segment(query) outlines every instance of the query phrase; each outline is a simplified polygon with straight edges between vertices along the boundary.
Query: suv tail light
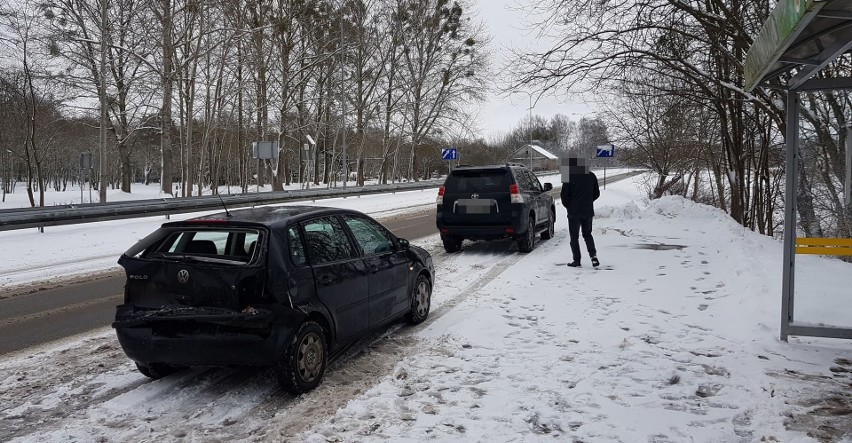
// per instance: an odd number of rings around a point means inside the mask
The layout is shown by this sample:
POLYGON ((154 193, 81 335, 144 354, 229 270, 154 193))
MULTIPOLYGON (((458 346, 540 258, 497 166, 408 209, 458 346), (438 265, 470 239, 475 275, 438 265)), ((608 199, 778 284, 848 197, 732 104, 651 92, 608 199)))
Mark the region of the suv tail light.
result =
POLYGON ((516 204, 514 203, 523 204, 524 202, 523 196, 520 193, 517 184, 512 184, 509 189, 511 196, 511 203, 516 204))
POLYGON ((437 205, 442 205, 443 203, 443 197, 445 193, 445 188, 444 186, 440 186, 438 191, 438 195, 436 201, 437 205))

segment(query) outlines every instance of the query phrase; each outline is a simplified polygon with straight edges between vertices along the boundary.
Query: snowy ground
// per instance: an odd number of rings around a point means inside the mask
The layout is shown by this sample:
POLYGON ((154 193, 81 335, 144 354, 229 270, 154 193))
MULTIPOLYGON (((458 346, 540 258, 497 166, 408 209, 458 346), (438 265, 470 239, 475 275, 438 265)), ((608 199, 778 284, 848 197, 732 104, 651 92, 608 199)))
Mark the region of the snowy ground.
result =
MULTIPOLYGON (((108 327, 0 359, 0 440, 5 441, 382 441, 596 441, 651 442, 852 441, 852 342, 794 337, 789 343, 779 342, 781 243, 742 229, 720 211, 675 197, 644 203, 631 179, 607 187, 597 205, 595 232, 600 258, 611 270, 559 266, 570 260, 564 209, 559 205, 556 238, 539 242, 532 254, 519 254, 512 242, 468 243, 460 254, 444 254, 437 235, 416 241, 434 255, 437 271, 431 319, 416 327, 397 325, 361 341, 331 367, 318 390, 296 398, 279 391, 269 370, 195 369, 152 382, 143 377, 123 355, 108 327)), ((848 288, 852 267, 818 257, 804 265, 810 277, 824 283, 819 304, 831 323, 850 324, 848 288)), ((415 194, 434 202, 434 192, 418 191, 409 196, 338 201, 377 215, 401 213, 399 207, 417 208, 415 194)), ((7 257, 54 231, 71 230, 52 239, 55 245, 83 235, 83 227, 65 227, 38 234, 27 232, 0 233, 0 253, 7 257)), ((164 220, 160 218, 125 232, 121 221, 88 233, 93 238, 109 231, 118 253, 164 220)), ((57 254, 55 261, 33 249, 46 266, 66 260, 75 248, 57 254)), ((6 274, 0 273, 16 283, 28 281, 23 270, 6 274)), ((116 254, 101 246, 88 248, 96 255, 116 254)))

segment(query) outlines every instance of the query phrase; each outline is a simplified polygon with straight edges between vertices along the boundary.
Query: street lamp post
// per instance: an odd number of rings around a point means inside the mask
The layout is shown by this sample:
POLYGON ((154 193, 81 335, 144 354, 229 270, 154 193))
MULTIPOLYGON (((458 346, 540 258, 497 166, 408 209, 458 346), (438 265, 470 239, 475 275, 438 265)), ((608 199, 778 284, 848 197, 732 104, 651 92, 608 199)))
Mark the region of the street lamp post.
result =
POLYGON ((532 156, 533 130, 533 125, 532 112, 534 107, 533 104, 533 97, 534 93, 527 91, 516 91, 524 93, 528 95, 529 105, 528 110, 529 114, 528 119, 528 152, 529 164, 531 170, 532 168, 532 156))
POLYGON ((107 134, 107 124, 108 120, 107 105, 106 75, 107 71, 106 65, 107 59, 107 1, 101 0, 101 26, 100 63, 99 67, 100 71, 99 93, 100 111, 100 132, 99 136, 100 140, 99 167, 98 175, 99 177, 99 197, 100 203, 105 203, 107 198, 105 179, 105 171, 107 134))
POLYGON ((533 93, 527 92, 529 99, 529 116, 528 131, 529 143, 528 148, 529 166, 531 171, 533 169, 532 160, 532 152, 533 130, 533 122, 532 115, 533 105, 532 101, 533 93))
POLYGON ((532 130, 533 126, 532 113, 533 108, 532 99, 532 93, 528 92, 529 98, 529 135, 528 133, 529 139, 529 144, 532 145, 533 136, 533 132, 532 130))
POLYGON ((343 181, 343 188, 346 189, 349 174, 348 167, 348 161, 346 141, 346 102, 344 85, 345 73, 345 69, 343 45, 343 14, 344 0, 339 0, 340 15, 339 20, 339 33, 340 43, 339 47, 340 55, 340 86, 341 114, 342 139, 341 140, 343 152, 343 170, 344 174, 343 181))

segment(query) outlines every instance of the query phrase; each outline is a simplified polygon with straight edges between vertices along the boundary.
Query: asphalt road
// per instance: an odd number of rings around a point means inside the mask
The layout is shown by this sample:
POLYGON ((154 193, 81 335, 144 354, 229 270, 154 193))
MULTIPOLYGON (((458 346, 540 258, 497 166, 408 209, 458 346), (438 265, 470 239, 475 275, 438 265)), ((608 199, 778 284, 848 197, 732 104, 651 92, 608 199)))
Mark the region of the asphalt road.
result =
MULTIPOLYGON (((116 305, 121 303, 123 291, 124 279, 123 275, 87 281, 0 300, 0 355, 23 350, 27 348, 85 332, 108 325, 112 322, 116 305)), ((437 233, 434 209, 430 205, 424 211, 420 211, 403 218, 397 217, 379 220, 399 237, 413 240, 437 233)), ((611 183, 635 174, 635 173, 607 176, 607 182, 611 183)), ((551 191, 558 200, 559 188, 551 191)), ((604 180, 599 177, 602 186, 604 180)))

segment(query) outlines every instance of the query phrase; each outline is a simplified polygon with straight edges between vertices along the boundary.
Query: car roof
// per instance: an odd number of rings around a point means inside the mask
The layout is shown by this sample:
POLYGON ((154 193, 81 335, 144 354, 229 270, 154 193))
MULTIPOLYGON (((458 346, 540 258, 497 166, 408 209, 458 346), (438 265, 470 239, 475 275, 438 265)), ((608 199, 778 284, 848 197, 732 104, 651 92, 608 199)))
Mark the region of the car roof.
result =
POLYGON ((213 224, 224 223, 238 225, 261 225, 269 227, 282 227, 294 221, 298 221, 318 216, 344 214, 363 215, 363 213, 353 210, 339 208, 318 206, 278 206, 274 207, 267 206, 247 209, 229 210, 230 216, 225 212, 218 213, 195 218, 184 221, 165 223, 162 227, 176 227, 203 224, 206 220, 213 224))
POLYGON ((500 170, 504 171, 509 169, 511 167, 517 167, 523 165, 507 164, 502 164, 500 165, 483 165, 479 166, 463 165, 453 168, 453 172, 459 171, 460 172, 470 171, 485 170, 500 170))

